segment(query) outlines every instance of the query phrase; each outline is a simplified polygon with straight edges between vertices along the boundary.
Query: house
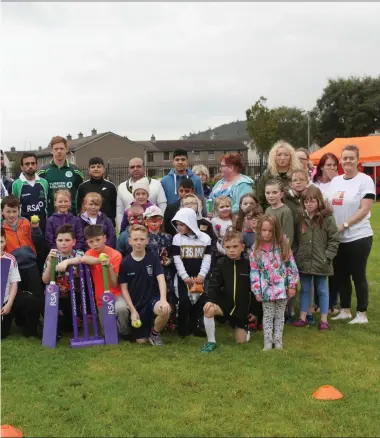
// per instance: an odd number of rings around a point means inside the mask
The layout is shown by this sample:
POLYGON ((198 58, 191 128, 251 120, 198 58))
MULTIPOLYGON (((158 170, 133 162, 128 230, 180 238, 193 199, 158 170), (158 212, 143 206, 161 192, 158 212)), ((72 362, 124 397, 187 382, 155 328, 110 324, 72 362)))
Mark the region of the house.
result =
POLYGON ((239 152, 244 163, 248 160, 248 148, 243 142, 234 140, 193 140, 189 139, 179 140, 157 140, 153 134, 150 141, 138 141, 137 143, 143 147, 146 151, 146 165, 148 176, 162 176, 168 173, 172 167, 173 153, 175 149, 185 149, 188 153, 189 165, 191 167, 197 164, 202 164, 209 168, 211 177, 218 173, 219 161, 222 156, 229 152, 239 152))
POLYGON ((30 150, 22 151, 16 151, 16 147, 12 146, 9 151, 4 150, 4 165, 6 168, 6 175, 14 179, 18 178, 21 171, 20 170, 20 163, 22 155, 26 152, 31 152, 30 150))

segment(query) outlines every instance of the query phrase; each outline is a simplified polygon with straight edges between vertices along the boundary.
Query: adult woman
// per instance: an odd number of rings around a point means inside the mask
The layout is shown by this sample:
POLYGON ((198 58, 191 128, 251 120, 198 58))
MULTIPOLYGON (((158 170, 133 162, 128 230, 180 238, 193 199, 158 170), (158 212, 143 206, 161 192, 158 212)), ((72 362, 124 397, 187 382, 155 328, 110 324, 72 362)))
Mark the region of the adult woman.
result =
POLYGON ((227 153, 220 158, 220 172, 222 177, 215 185, 212 190, 209 198, 215 201, 215 199, 222 195, 227 196, 232 199, 232 212, 237 213, 239 209, 239 203, 241 196, 247 193, 252 193, 253 180, 248 176, 241 174, 242 164, 241 156, 237 153, 227 153))
POLYGON ((318 186, 322 193, 325 199, 327 194, 331 181, 334 177, 338 176, 338 171, 339 160, 334 154, 330 153, 326 153, 321 157, 319 162, 317 166, 316 172, 313 178, 313 183, 318 186))
POLYGON ((209 179, 209 170, 203 165, 194 165, 192 169, 193 174, 194 174, 199 177, 202 183, 204 195, 205 199, 207 199, 211 193, 212 187, 208 184, 207 183, 209 179))
POLYGON ((269 153, 268 160, 268 167, 267 169, 260 178, 257 186, 256 195, 258 197, 260 204, 264 210, 269 206, 267 203, 265 196, 265 188, 266 182, 273 178, 277 178, 281 179, 286 189, 288 189, 290 180, 290 173, 295 169, 300 167, 300 164, 293 147, 288 143, 280 139, 272 148, 269 153))
POLYGON ((340 243, 335 262, 334 285, 339 288, 341 307, 341 312, 332 320, 343 320, 351 318, 351 299, 352 291, 351 276, 354 283, 357 297, 357 315, 349 324, 368 323, 366 314, 368 303, 368 284, 366 276, 367 261, 371 250, 373 234, 370 222, 370 212, 375 196, 375 188, 373 180, 367 175, 358 171, 359 157, 359 149, 355 146, 344 146, 342 151, 341 164, 344 171, 343 175, 337 176, 331 180, 327 194, 327 198, 333 209, 340 234, 340 243))

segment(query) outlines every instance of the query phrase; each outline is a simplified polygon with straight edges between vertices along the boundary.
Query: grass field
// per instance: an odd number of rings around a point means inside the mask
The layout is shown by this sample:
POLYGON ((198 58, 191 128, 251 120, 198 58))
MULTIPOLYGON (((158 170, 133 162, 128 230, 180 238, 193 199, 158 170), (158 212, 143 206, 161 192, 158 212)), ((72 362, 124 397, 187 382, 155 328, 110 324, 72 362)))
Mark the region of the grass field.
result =
POLYGON ((369 324, 365 326, 351 326, 343 322, 333 322, 331 331, 320 333, 315 328, 297 329, 287 326, 284 335, 284 351, 262 352, 262 333, 253 334, 248 345, 234 346, 232 332, 226 327, 217 328, 218 349, 208 356, 199 352, 204 340, 197 338, 182 340, 171 334, 165 336, 166 345, 163 349, 122 343, 118 346, 76 350, 69 348, 67 339, 63 339, 55 350, 43 349, 37 340, 26 340, 15 334, 2 343, 2 391, 1 398, 2 423, 21 427, 26 436, 379 436, 380 376, 380 203, 373 208, 372 224, 375 231, 374 245, 369 264, 370 294, 369 324), (332 402, 315 401, 311 396, 314 390, 324 384, 332 384, 344 394, 343 400, 332 402))

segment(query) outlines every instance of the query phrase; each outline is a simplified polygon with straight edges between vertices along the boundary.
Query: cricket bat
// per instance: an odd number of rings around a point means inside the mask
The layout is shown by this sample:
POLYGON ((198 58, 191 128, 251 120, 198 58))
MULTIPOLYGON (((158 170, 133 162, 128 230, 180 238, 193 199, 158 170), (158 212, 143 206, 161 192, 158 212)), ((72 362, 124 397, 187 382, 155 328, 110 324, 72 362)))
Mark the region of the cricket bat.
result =
POLYGON ((10 258, 5 257, 1 257, 1 300, 0 307, 1 309, 4 305, 5 295, 8 278, 11 262, 10 258))
POLYGON ((44 323, 43 330, 42 345, 49 348, 56 348, 57 334, 58 317, 59 305, 59 286, 55 284, 56 272, 55 270, 57 261, 55 257, 51 257, 51 273, 50 284, 46 286, 45 293, 45 300, 44 323))
POLYGON ((101 309, 102 315, 104 336, 106 344, 118 344, 118 333, 116 316, 115 303, 115 299, 114 295, 110 292, 109 288, 108 275, 108 266, 102 266, 103 277, 104 283, 104 292, 101 296, 101 300, 102 304, 101 309))

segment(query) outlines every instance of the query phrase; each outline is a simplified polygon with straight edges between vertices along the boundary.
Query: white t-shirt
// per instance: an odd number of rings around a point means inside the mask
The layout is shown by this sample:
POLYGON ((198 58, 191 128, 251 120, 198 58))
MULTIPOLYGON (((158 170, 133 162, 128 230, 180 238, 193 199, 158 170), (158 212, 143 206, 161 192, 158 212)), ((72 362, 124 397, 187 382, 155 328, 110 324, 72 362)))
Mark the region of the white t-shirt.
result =
POLYGON ((217 238, 217 247, 219 254, 225 255, 226 254, 225 250, 223 246, 223 239, 226 233, 227 228, 231 226, 232 226, 232 222, 230 219, 224 220, 223 220, 218 217, 215 217, 211 219, 212 226, 217 238))
MULTIPOLYGON (((363 173, 358 173, 358 175, 350 179, 344 179, 343 175, 335 177, 330 183, 328 193, 328 203, 332 206, 337 225, 341 225, 357 212, 360 207, 360 203, 364 196, 368 194, 375 194, 375 186, 373 180, 367 175, 363 173)), ((369 220, 371 216, 370 212, 358 223, 351 226, 342 233, 340 235, 341 242, 344 243, 355 241, 373 235, 373 231, 369 220)))
POLYGON ((327 199, 328 197, 328 193, 331 182, 332 181, 330 181, 326 183, 318 182, 314 182, 314 185, 318 187, 322 193, 324 199, 327 199))
POLYGON ((4 252, 3 257, 11 260, 11 263, 8 276, 8 280, 6 285, 6 289, 4 299, 4 303, 1 303, 1 308, 9 299, 10 291, 10 287, 11 283, 18 282, 22 281, 21 280, 21 279, 18 268, 17 262, 14 256, 8 253, 4 252))

